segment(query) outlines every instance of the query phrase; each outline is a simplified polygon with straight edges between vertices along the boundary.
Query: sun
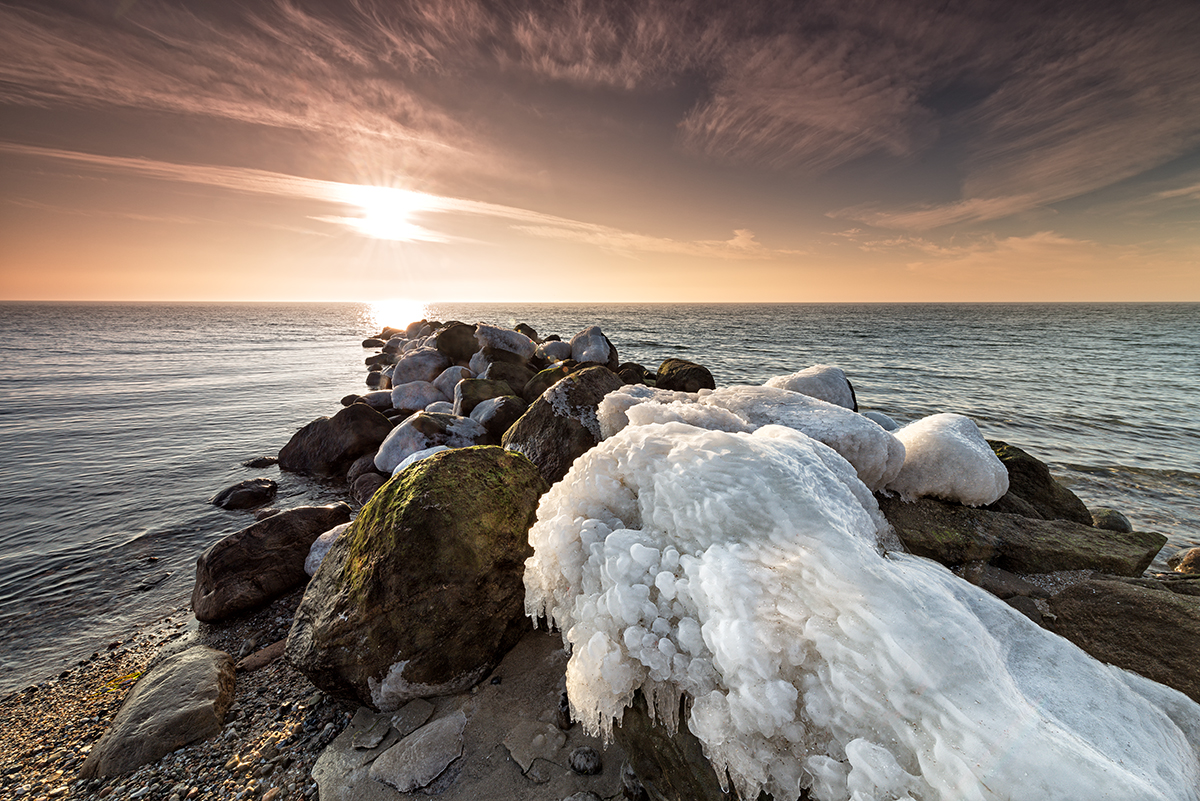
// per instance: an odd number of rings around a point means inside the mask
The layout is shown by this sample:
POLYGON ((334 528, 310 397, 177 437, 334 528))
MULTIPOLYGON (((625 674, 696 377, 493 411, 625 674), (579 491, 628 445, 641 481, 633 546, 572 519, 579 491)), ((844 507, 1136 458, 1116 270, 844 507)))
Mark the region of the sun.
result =
POLYGON ((442 241, 441 236, 412 222, 413 214, 432 209, 435 197, 422 193, 398 188, 379 186, 346 184, 340 193, 342 202, 358 207, 361 211, 361 216, 336 218, 342 223, 371 238, 395 241, 442 241))
POLYGON ((374 300, 369 303, 372 322, 376 330, 381 330, 386 326, 402 329, 412 322, 428 318, 431 311, 425 302, 401 298, 374 300))

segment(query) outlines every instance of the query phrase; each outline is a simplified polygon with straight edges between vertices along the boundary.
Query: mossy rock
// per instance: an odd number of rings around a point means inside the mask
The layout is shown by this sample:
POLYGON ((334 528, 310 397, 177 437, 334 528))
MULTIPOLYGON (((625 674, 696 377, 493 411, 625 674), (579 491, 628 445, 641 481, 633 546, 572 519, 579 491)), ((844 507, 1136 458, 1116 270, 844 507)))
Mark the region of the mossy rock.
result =
POLYGON ((1093 526, 1092 516, 1084 503, 1072 492, 1053 478, 1047 465, 1016 446, 997 440, 988 440, 989 445, 1008 471, 1010 487, 1005 496, 986 508, 990 510, 1050 520, 1066 520, 1086 526, 1093 526))

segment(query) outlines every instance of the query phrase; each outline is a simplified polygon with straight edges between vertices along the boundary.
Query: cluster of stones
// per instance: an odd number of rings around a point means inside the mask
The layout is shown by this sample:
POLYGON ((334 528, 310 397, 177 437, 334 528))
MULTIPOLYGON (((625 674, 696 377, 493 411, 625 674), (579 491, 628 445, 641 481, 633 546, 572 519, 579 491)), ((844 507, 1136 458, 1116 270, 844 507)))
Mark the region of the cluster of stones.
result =
MULTIPOLYGON (((343 480, 362 507, 354 520, 347 504, 293 509, 268 516, 211 546, 199 559, 192 607, 201 621, 234 618, 308 582, 286 639, 269 647, 324 691, 364 706, 314 769, 324 798, 371 798, 423 788, 447 798, 510 797, 557 799, 580 793, 637 795, 645 790, 616 766, 626 756, 654 798, 724 798, 720 783, 684 725, 670 736, 636 704, 616 731, 615 751, 587 742, 559 709, 565 659, 555 637, 533 631, 524 611, 522 574, 540 496, 601 438, 596 407, 606 394, 630 382, 683 392, 716 388, 710 372, 699 364, 669 359, 654 372, 618 360, 616 348, 597 327, 584 329, 567 341, 518 328, 423 321, 367 339, 370 392, 343 398, 343 410, 303 427, 278 454, 280 469, 343 480), (488 755, 501 742, 512 760, 498 768, 488 755)), ((1009 492, 990 507, 972 508, 927 497, 910 503, 879 493, 881 508, 907 550, 939 561, 1095 656, 1179 689, 1200 702, 1200 672, 1188 646, 1200 633, 1200 574, 1142 575, 1167 539, 1135 531, 1118 512, 1091 512, 1034 457, 1007 443, 991 442, 1009 477, 1009 492)), ((188 721, 170 723, 180 742, 219 732, 233 689, 228 655, 197 653, 215 691, 189 705, 188 721)), ((146 683, 145 696, 181 686, 174 672, 146 683)), ((124 708, 106 740, 118 740, 140 713, 124 708)), ((107 747, 94 749, 85 770, 105 771, 107 747)), ((274 489, 257 484, 243 493, 267 502, 274 489)), ((842 376, 843 406, 858 410, 853 390, 842 376)), ((1196 554, 1180 560, 1182 570, 1196 570, 1196 554)))

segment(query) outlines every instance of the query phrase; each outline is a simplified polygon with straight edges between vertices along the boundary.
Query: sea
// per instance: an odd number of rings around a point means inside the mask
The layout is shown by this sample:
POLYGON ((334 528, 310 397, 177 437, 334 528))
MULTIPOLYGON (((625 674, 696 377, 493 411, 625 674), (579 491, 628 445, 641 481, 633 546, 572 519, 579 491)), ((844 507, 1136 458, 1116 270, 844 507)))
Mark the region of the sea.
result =
POLYGON ((816 364, 839 365, 852 380, 861 409, 879 410, 902 423, 943 411, 972 417, 988 438, 1007 440, 1043 460, 1087 505, 1119 509, 1141 530, 1162 532, 1170 541, 1150 569, 1165 570, 1168 555, 1200 544, 1200 304, 604 304, 427 304, 393 301, 374 303, 0 303, 0 697, 48 679, 189 602, 197 556, 213 542, 254 522, 252 513, 221 511, 208 502, 216 492, 242 479, 263 476, 279 481, 278 507, 345 500, 344 486, 241 464, 250 458, 277 453, 295 431, 316 417, 335 413, 346 394, 366 391, 363 337, 422 318, 532 327, 542 335, 569 336, 598 324, 618 349, 620 358, 654 369, 664 358, 685 358, 708 366, 720 385, 754 384, 816 364))

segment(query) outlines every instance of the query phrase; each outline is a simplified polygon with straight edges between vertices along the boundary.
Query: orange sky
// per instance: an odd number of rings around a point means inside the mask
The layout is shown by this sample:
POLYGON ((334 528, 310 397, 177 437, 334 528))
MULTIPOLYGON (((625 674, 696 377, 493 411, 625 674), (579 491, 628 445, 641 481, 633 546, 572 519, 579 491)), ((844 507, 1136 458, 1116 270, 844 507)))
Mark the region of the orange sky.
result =
POLYGON ((714 301, 1200 301, 1200 11, 1190 2, 1060 4, 1038 12, 1015 12, 1008 2, 825 3, 637 3, 526 3, 508 10, 477 0, 426 0, 404 4, 277 2, 245 9, 237 3, 65 2, 0 4, 0 299, 145 300, 714 301))

